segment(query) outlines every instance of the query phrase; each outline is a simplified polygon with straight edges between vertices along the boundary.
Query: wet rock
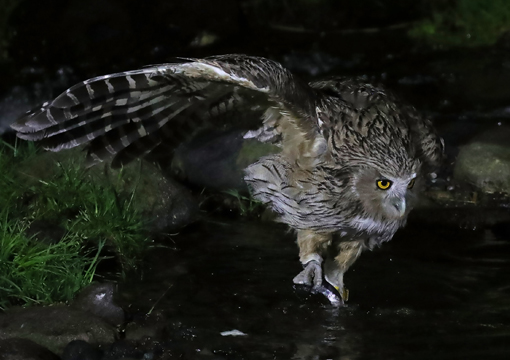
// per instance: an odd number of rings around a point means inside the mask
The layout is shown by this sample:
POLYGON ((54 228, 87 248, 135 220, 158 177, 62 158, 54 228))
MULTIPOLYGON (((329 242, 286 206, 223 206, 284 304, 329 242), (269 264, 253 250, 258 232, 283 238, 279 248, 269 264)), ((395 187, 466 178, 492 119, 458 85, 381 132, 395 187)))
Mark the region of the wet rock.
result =
POLYGON ((86 312, 74 309, 64 306, 55 306, 51 307, 36 307, 12 310, 0 315, 0 339, 5 339, 17 337, 31 340, 38 344, 46 347, 55 353, 61 353, 65 346, 70 342, 74 340, 82 340, 94 345, 101 344, 112 343, 117 338, 117 332, 115 328, 104 321, 86 312))
MULTIPOLYGON (((152 230, 157 231, 165 230, 170 231, 178 229, 192 222, 197 218, 198 210, 198 204, 188 189, 181 185, 171 178, 164 176, 159 168, 152 164, 143 160, 135 160, 131 165, 123 169, 121 180, 116 186, 123 191, 134 191, 134 203, 136 207, 140 211, 150 220, 149 224, 152 230)), ((119 170, 108 169, 108 175, 109 181, 115 185, 115 181, 119 178, 119 170)))
POLYGON ((104 320, 110 324, 115 326, 120 325, 125 322, 125 316, 124 311, 121 307, 117 306, 114 302, 115 284, 111 283, 96 283, 90 285, 81 291, 72 304, 72 308, 88 312, 104 320))
POLYGON ((149 359, 153 358, 153 354, 146 353, 145 349, 137 343, 132 341, 126 340, 119 340, 111 345, 108 351, 106 351, 105 358, 108 359, 127 359, 125 358, 134 359, 140 359, 145 358, 149 359))
MULTIPOLYGON (((119 194, 133 194, 133 207, 146 216, 153 231, 174 230, 188 224, 196 219, 198 211, 198 206, 195 199, 187 189, 173 180, 163 175, 160 169, 151 163, 138 159, 122 169, 113 169, 106 163, 90 167, 84 174, 88 180, 106 187, 113 186, 119 194)), ((24 166, 19 169, 28 186, 33 182, 51 178, 59 171, 59 163, 86 168, 85 155, 82 148, 77 148, 56 153, 46 152, 34 157, 32 161, 26 162, 24 166)))
POLYGON ((62 360, 101 360, 103 356, 103 352, 95 348, 88 343, 82 340, 74 340, 69 343, 65 348, 62 354, 62 360))
POLYGON ((112 344, 105 350, 103 360, 126 359, 154 359, 163 360, 172 358, 172 346, 168 343, 163 344, 159 342, 148 339, 144 341, 138 341, 123 339, 112 344))
POLYGON ((409 219, 409 223, 429 223, 440 224, 443 226, 456 226, 461 228, 474 230, 484 227, 490 227, 505 223, 510 222, 510 212, 507 210, 510 205, 510 194, 488 194, 478 191, 474 191, 458 187, 454 187, 452 191, 442 191, 437 189, 425 192, 420 202, 420 206, 413 210, 409 219))
POLYGON ((487 193, 492 193, 499 192, 510 193, 510 126, 499 126, 485 132, 472 140, 469 144, 461 147, 456 162, 454 169, 454 178, 458 183, 471 185, 487 193))
POLYGON ((10 339, 0 340, 0 360, 59 360, 60 358, 52 352, 46 348, 30 340, 21 338, 8 338, 10 339))
POLYGON ((133 322, 128 323, 125 330, 125 340, 134 340, 139 341, 147 339, 158 340, 163 340, 168 331, 167 328, 168 320, 166 315, 161 311, 155 311, 150 314, 135 317, 133 322))
POLYGON ((251 139, 246 140, 242 138, 246 131, 234 131, 231 132, 198 137, 192 141, 179 147, 176 152, 172 164, 172 170, 180 177, 198 186, 219 190, 247 190, 244 180, 244 169, 249 165, 257 161, 260 157, 274 153, 280 150, 276 146, 259 142, 251 139))

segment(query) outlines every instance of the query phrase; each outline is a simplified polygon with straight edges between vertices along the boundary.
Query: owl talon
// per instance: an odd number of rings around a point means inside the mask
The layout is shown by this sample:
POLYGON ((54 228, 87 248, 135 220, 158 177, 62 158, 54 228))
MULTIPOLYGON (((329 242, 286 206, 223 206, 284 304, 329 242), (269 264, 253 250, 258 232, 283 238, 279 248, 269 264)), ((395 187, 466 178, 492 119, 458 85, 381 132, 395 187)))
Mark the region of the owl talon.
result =
POLYGON ((317 260, 313 260, 308 262, 305 266, 304 270, 299 273, 293 280, 294 284, 307 285, 312 286, 316 288, 322 286, 322 270, 321 265, 317 260))

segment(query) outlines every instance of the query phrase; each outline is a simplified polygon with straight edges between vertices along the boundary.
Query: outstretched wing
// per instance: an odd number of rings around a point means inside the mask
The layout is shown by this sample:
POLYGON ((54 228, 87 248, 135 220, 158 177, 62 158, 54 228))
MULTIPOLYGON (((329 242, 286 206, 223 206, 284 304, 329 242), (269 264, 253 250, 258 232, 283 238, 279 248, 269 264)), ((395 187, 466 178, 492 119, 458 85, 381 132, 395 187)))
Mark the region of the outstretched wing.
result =
POLYGON ((33 141, 40 141, 44 148, 54 151, 73 147, 89 142, 88 157, 94 162, 115 156, 111 166, 117 167, 149 152, 163 142, 175 146, 190 134, 206 126, 220 126, 225 116, 230 114, 234 118, 253 112, 260 114, 271 108, 277 108, 279 112, 291 114, 296 126, 304 133, 317 131, 314 108, 314 90, 297 79, 277 62, 262 58, 239 55, 227 55, 198 59, 184 59, 180 62, 152 66, 137 70, 96 77, 75 85, 50 102, 43 104, 41 108, 28 113, 12 125, 20 138, 33 141))

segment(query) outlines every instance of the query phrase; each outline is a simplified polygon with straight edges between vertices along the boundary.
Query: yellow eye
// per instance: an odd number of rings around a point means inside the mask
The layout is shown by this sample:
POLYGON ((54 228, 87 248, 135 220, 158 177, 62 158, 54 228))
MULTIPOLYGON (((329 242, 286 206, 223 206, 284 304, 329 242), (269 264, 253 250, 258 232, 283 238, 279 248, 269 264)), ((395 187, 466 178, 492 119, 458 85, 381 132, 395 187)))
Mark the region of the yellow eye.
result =
POLYGON ((415 183, 415 178, 413 178, 408 184, 407 188, 410 189, 412 189, 415 183))
POLYGON ((387 190, 391 187, 392 183, 390 180, 384 179, 380 179, 382 180, 378 180, 377 183, 376 182, 378 188, 382 190, 387 190))

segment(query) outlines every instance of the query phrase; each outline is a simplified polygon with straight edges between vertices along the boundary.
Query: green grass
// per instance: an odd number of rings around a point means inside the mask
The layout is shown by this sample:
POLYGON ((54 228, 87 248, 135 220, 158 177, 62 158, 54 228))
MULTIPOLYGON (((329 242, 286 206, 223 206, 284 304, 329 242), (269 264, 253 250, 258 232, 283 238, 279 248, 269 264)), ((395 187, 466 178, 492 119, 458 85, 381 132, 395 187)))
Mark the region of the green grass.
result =
POLYGON ((0 264, 0 307, 4 308, 12 304, 47 304, 69 300, 82 288, 93 280, 98 263, 106 257, 115 259, 117 273, 123 274, 137 266, 148 244, 144 224, 140 213, 134 210, 133 201, 134 193, 119 193, 113 184, 97 181, 80 164, 69 161, 41 163, 41 157, 32 143, 13 146, 5 143, 0 145, 0 216, 1 235, 0 264), (33 224, 43 224, 62 231, 53 232, 41 229, 33 224), (35 170, 40 165, 44 171, 35 170), (58 233, 66 235, 58 239, 58 233))
POLYGON ((232 189, 223 192, 235 198, 236 200, 239 211, 239 215, 246 217, 258 216, 265 208, 263 203, 249 196, 242 195, 238 190, 232 189))
POLYGON ((435 2, 438 6, 432 13, 430 17, 419 22, 410 30, 409 35, 414 38, 421 40, 438 47, 477 46, 490 45, 494 44, 503 33, 510 30, 510 2, 506 0, 457 0, 453 2, 435 2))
POLYGON ((84 240, 96 242, 102 239, 106 240, 106 247, 114 253, 121 265, 121 271, 128 270, 136 266, 145 241, 144 228, 141 217, 132 208, 133 193, 129 194, 118 194, 113 185, 102 185, 92 181, 87 175, 87 170, 78 165, 57 163, 58 173, 49 181, 40 181, 29 189, 31 200, 27 207, 34 218, 57 224, 84 240))
POLYGON ((57 302, 65 302, 71 300, 77 292, 90 283, 94 278, 96 268, 100 260, 100 253, 104 244, 102 240, 95 249, 85 250, 83 242, 77 237, 70 234, 66 236, 59 243, 49 245, 40 243, 24 235, 27 226, 20 220, 9 220, 7 211, 3 211, 0 223, 2 230, 0 234, 0 308, 4 309, 11 305, 49 304, 57 302))

